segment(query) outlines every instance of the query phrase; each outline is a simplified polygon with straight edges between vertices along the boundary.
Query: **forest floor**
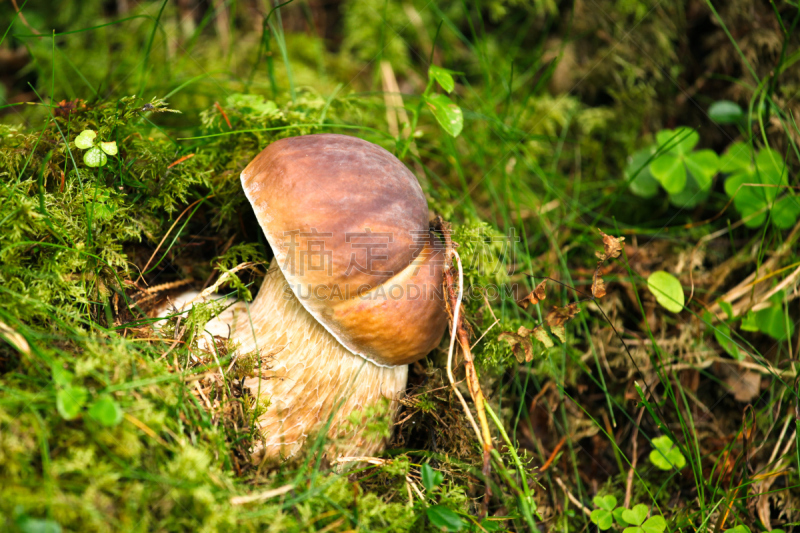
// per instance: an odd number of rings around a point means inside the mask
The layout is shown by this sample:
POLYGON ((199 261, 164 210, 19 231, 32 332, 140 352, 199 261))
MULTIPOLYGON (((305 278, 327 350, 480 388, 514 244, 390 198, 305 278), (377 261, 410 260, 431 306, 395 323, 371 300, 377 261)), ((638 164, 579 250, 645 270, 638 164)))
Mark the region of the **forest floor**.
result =
POLYGON ((554 2, 303 1, 266 8, 259 0, 63 2, 56 11, 42 1, 0 3, 0 240, 0 529, 11 531, 623 531, 627 533, 791 531, 800 524, 800 396, 798 390, 800 238, 800 126, 800 10, 790 2, 554 2), (181 291, 211 288, 247 300, 255 294, 273 255, 240 188, 239 173, 265 146, 283 137, 324 132, 352 134, 389 149, 419 178, 433 216, 447 221, 463 267, 461 316, 472 359, 455 349, 456 386, 448 381, 449 329, 438 348, 409 369, 409 385, 394 421, 367 410, 360 415, 389 437, 386 451, 358 462, 339 463, 324 455, 325 437, 314 438, 302 455, 284 463, 253 463, 254 421, 264 408, 242 384, 257 365, 223 342, 212 352, 196 342, 217 309, 208 304, 158 320, 154 311, 181 291), (482 420, 492 439, 485 449, 469 418, 482 420))

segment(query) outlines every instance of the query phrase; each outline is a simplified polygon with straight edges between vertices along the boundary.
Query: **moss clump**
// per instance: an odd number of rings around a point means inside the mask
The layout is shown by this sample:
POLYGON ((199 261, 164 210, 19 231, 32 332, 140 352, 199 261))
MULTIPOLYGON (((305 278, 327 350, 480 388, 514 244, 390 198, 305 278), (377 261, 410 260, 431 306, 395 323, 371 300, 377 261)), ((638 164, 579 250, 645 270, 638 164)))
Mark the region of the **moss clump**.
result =
MULTIPOLYGON (((248 448, 255 433, 251 423, 265 407, 235 388, 235 380, 256 371, 256 360, 245 355, 237 360, 228 379, 205 386, 205 372, 218 376, 217 357, 225 369, 231 362, 224 345, 215 356, 197 351, 196 338, 219 305, 201 305, 152 329, 148 310, 164 298, 156 285, 187 277, 200 281, 212 274, 211 264, 223 273, 241 262, 262 262, 268 257, 263 246, 230 242, 241 226, 243 198, 239 190, 238 170, 263 146, 280 137, 313 132, 341 106, 305 92, 291 104, 279 105, 262 97, 236 94, 202 114, 201 139, 182 145, 154 123, 169 108, 164 100, 127 97, 113 101, 77 102, 48 114, 39 126, 28 131, 3 124, 0 139, 0 170, 5 184, 0 190, 0 485, 0 529, 29 531, 34 526, 86 531, 299 530, 308 522, 323 526, 337 522, 376 531, 397 531, 396 523, 410 523, 408 508, 365 493, 354 494, 345 477, 312 470, 294 472, 304 484, 286 501, 236 506, 230 498, 282 482, 249 464, 248 448), (101 139, 116 142, 120 152, 99 169, 86 166, 73 142, 78 133, 89 128, 101 139), (206 232, 215 227, 222 242, 214 246, 191 247, 192 235, 206 232), (120 411, 118 417, 91 410, 100 399, 120 411), (239 129, 259 130, 230 135, 225 115, 239 129), (133 265, 149 265, 141 273, 133 265), (332 505, 342 512, 329 514, 332 505)), ((389 427, 375 412, 361 413, 378 421, 374 432, 385 435, 389 427)), ((235 275, 229 281, 244 296, 250 289, 235 275)))

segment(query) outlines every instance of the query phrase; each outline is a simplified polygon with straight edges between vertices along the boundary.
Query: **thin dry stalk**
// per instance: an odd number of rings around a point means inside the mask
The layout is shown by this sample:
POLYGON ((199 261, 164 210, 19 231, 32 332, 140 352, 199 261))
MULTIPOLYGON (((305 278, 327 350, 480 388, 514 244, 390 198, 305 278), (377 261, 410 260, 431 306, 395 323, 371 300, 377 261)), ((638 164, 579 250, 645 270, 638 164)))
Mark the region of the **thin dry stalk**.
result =
POLYGON ((632 496, 632 489, 634 474, 638 458, 638 431, 644 412, 644 408, 641 408, 638 415, 636 423, 634 426, 632 436, 632 453, 631 466, 628 472, 627 479, 625 496, 623 504, 623 507, 629 508, 632 496))
POLYGON ((248 503, 264 501, 287 493, 295 488, 295 484, 290 484, 278 488, 251 495, 234 497, 230 499, 231 505, 240 505, 248 503))
MULTIPOLYGON (((492 447, 491 435, 485 408, 485 398, 481 389, 470 348, 469 336, 465 327, 463 317, 460 313, 461 302, 463 294, 463 270, 460 257, 456 251, 450 237, 450 229, 447 223, 440 220, 440 225, 446 248, 446 255, 452 266, 452 261, 456 262, 458 273, 458 286, 454 283, 452 267, 445 269, 445 281, 448 291, 453 317, 453 328, 451 338, 450 352, 448 358, 448 376, 455 391, 457 391, 452 374, 452 356, 454 339, 457 335, 462 350, 468 389, 475 405, 480 423, 480 431, 476 428, 474 420, 469 416, 471 422, 483 446, 483 472, 487 477, 490 472, 490 459, 492 447)), ((462 398, 465 411, 470 412, 462 398)))
MULTIPOLYGON (((410 121, 404 105, 403 100, 395 74, 391 65, 388 61, 383 60, 380 65, 387 121, 389 131, 394 137, 399 139, 401 134, 400 127, 402 124, 403 128, 402 133, 408 136, 414 135, 409 129, 410 121)), ((422 166, 419 162, 420 156, 418 149, 413 139, 410 145, 410 151, 415 157, 414 167, 418 179, 424 189, 428 185, 426 175, 422 166)))
POLYGON ((561 478, 556 476, 554 478, 556 482, 559 486, 564 492, 567 496, 570 501, 579 508, 582 512, 588 516, 591 516, 591 511, 580 502, 568 489, 564 483, 561 478))

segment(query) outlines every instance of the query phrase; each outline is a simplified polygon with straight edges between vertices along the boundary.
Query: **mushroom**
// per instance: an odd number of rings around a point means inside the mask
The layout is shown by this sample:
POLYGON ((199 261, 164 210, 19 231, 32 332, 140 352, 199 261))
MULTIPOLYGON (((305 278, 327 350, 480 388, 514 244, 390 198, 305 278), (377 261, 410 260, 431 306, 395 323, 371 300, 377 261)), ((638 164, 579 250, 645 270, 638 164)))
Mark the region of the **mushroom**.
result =
POLYGON ((447 320, 442 290, 444 260, 443 249, 429 227, 427 201, 414 175, 393 155, 375 144, 347 135, 317 134, 278 140, 267 147, 241 172, 241 184, 275 256, 253 303, 238 302, 208 324, 209 333, 228 335, 238 346, 238 357, 258 353, 261 376, 247 377, 244 385, 267 406, 257 421, 262 438, 254 457, 288 457, 297 453, 307 438, 330 424, 327 435, 333 439, 336 454, 371 455, 383 447, 382 439, 366 435, 363 423, 351 424, 348 415, 388 399, 391 412, 396 412, 398 396, 407 385, 408 365, 426 356, 440 342, 447 320))

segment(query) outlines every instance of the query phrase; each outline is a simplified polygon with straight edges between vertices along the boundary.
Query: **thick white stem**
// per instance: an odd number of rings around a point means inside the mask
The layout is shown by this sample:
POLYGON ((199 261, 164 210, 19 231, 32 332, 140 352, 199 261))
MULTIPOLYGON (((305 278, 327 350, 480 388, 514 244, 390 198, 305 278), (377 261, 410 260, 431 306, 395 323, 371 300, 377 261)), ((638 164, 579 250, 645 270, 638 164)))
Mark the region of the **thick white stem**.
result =
POLYGON ((257 421, 263 438, 254 451, 254 459, 291 456, 297 453, 309 437, 315 436, 330 421, 328 437, 332 440, 327 448, 329 455, 372 455, 384 446, 383 438, 374 438, 363 430, 370 420, 362 419, 354 425, 347 418, 355 411, 388 403, 390 415, 396 413, 398 396, 406 387, 408 366, 380 367, 350 352, 310 315, 290 289, 281 271, 273 263, 255 300, 248 306, 242 302, 238 302, 208 324, 206 329, 213 334, 232 338, 238 345, 238 358, 258 354, 254 376, 245 379, 245 385, 267 408, 257 421))

